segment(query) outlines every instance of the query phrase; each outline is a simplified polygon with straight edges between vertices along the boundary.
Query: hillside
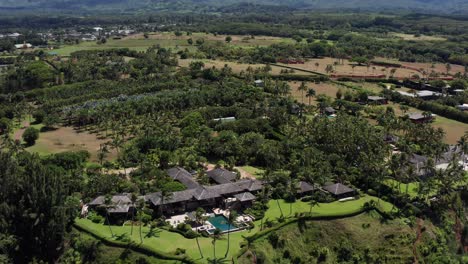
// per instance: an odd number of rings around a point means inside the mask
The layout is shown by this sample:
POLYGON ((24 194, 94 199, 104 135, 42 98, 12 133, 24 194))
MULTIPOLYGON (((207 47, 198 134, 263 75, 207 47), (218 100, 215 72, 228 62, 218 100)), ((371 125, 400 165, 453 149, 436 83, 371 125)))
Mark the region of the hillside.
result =
POLYGON ((117 10, 161 10, 182 11, 205 10, 215 11, 220 8, 233 5, 238 5, 247 3, 263 5, 268 5, 285 6, 300 9, 334 9, 373 10, 377 11, 388 10, 399 10, 429 12, 462 13, 468 9, 468 3, 464 0, 449 0, 445 1, 425 0, 400 0, 390 1, 380 0, 376 1, 370 0, 288 0, 284 1, 274 0, 225 0, 221 1, 209 0, 144 0, 140 1, 134 0, 84 0, 80 1, 74 0, 0 0, 0 9, 58 9, 69 10, 78 9, 90 11, 117 10))
MULTIPOLYGON (((268 235, 253 243, 250 250, 240 258, 239 263, 243 264, 252 263, 252 258, 256 258, 258 263, 384 263, 412 263, 414 259, 413 249, 417 252, 419 260, 422 260, 419 252, 422 248, 427 249, 431 241, 435 236, 431 226, 424 226, 422 236, 417 239, 418 228, 417 224, 409 225, 405 224, 403 220, 394 220, 382 222, 377 213, 363 214, 350 218, 328 221, 317 221, 293 224, 268 235), (416 241, 417 247, 413 247, 416 241)), ((434 257, 425 254, 424 260, 434 257)), ((440 251, 444 250, 439 246, 440 251)))

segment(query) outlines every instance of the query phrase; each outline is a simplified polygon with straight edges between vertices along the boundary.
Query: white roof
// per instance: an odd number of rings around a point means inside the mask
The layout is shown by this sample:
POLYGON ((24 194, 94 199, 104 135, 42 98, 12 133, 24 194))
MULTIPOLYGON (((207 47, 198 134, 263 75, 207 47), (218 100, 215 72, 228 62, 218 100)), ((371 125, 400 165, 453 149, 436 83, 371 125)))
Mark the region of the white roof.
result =
POLYGON ((15 44, 15 48, 17 49, 30 48, 33 46, 29 43, 24 43, 26 44, 15 44))

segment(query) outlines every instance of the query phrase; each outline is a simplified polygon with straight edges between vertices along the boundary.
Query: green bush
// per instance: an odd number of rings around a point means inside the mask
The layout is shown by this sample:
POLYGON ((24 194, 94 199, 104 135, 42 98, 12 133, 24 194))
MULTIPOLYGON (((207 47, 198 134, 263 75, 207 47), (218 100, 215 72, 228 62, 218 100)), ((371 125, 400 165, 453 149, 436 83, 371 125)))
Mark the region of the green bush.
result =
POLYGON ((89 212, 88 219, 89 219, 94 223, 104 223, 104 217, 93 212, 91 212, 90 214, 89 212))
POLYGON ((29 147, 30 146, 34 145, 36 141, 39 137, 39 130, 36 129, 32 127, 30 127, 25 130, 23 135, 23 139, 26 143, 29 147))

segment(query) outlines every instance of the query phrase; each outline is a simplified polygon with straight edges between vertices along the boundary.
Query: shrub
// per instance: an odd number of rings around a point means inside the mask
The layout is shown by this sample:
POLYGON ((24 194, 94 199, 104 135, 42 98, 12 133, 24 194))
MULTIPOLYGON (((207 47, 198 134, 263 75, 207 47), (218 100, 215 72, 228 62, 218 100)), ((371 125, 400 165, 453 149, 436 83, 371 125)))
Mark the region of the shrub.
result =
POLYGON ((94 223, 99 223, 97 224, 104 223, 104 217, 93 212, 88 215, 88 219, 90 220, 94 223))
POLYGON ((30 146, 34 145, 36 141, 39 137, 39 131, 36 129, 32 127, 28 127, 24 132, 23 136, 23 140, 25 141, 28 146, 30 146))

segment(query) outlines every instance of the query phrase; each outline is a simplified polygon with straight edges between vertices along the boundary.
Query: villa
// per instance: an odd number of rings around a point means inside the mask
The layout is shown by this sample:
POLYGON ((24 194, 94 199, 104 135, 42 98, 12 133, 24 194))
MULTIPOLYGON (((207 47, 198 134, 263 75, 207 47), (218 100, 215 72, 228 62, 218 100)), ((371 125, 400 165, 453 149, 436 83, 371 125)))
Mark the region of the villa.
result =
POLYGON ((347 198, 351 197, 355 195, 355 190, 347 186, 340 183, 335 183, 337 184, 332 184, 324 186, 323 189, 324 190, 329 193, 333 195, 335 198, 340 199, 347 198))

